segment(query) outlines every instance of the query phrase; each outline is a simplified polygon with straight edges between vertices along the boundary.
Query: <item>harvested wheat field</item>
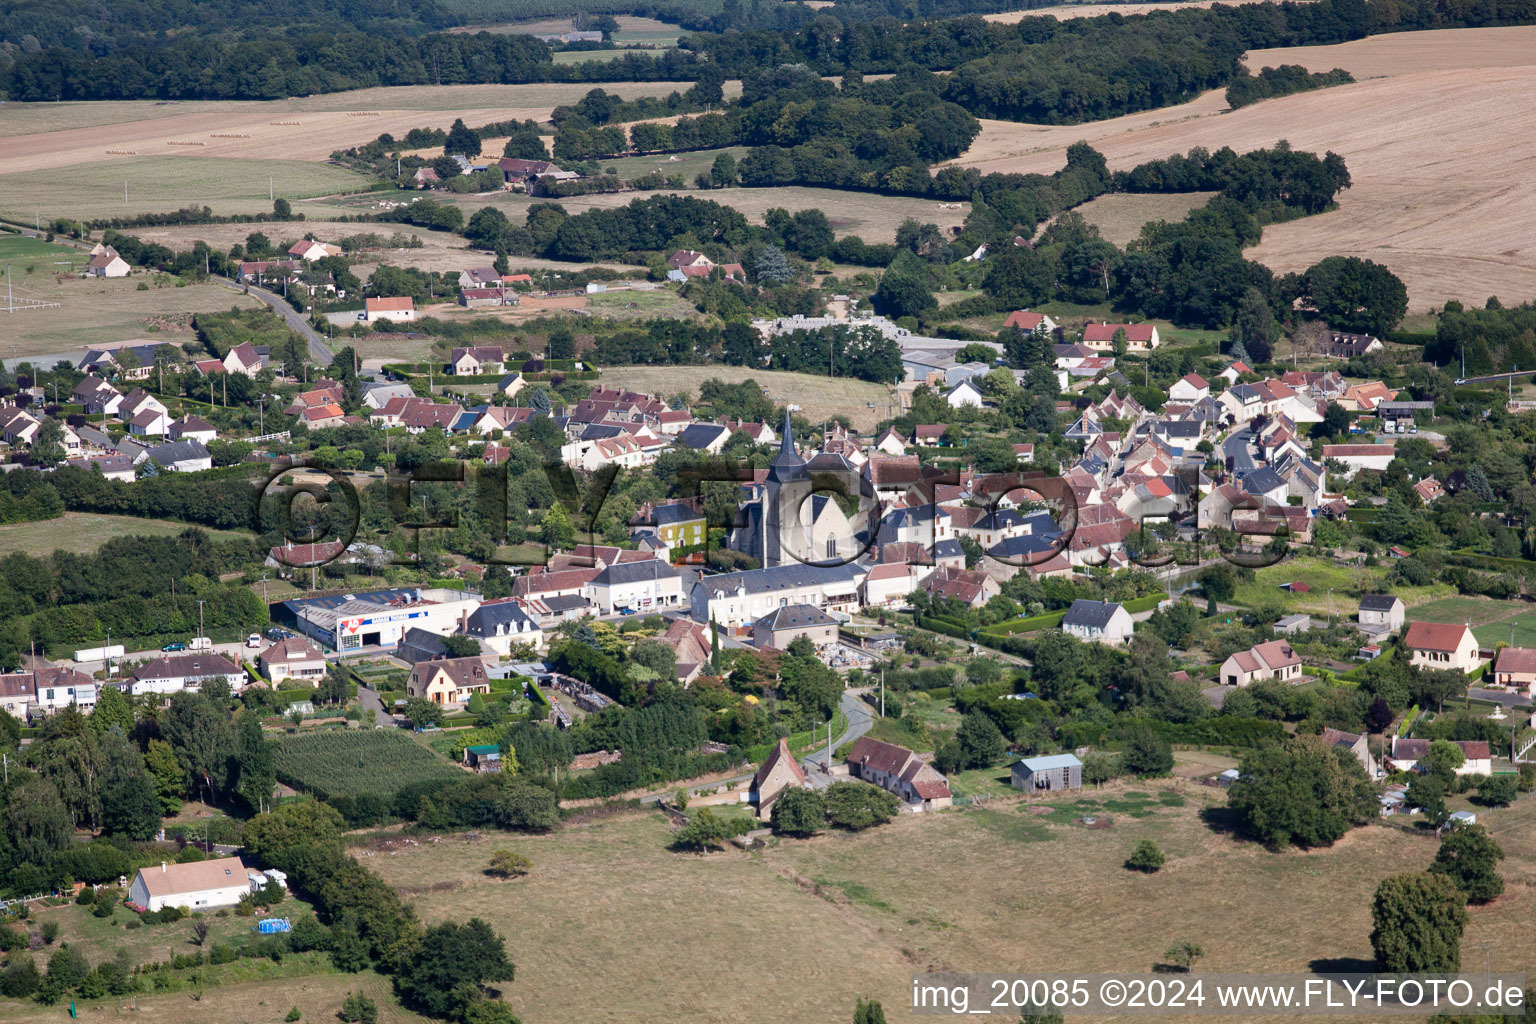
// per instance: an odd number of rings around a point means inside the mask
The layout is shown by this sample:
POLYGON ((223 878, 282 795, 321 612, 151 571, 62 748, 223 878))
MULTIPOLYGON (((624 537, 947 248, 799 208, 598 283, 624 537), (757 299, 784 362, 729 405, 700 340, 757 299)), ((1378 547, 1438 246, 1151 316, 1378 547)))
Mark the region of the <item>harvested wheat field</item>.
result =
POLYGON ((1139 194, 1118 193, 1101 196, 1077 207, 1076 211, 1099 230, 1101 236, 1121 248, 1139 236, 1144 224, 1154 221, 1180 221, 1192 210, 1203 205, 1216 193, 1206 192, 1191 193, 1139 194))
MULTIPOLYGON (((1319 960, 1370 958, 1370 900, 1377 883, 1392 873, 1425 868, 1437 842, 1376 824, 1355 830, 1329 849, 1275 854, 1216 833, 1200 820, 1201 808, 1224 805, 1223 791, 1197 785, 1163 782, 1122 784, 1057 800, 995 800, 988 807, 909 816, 867 833, 771 840, 761 852, 730 851, 702 856, 666 850, 670 829, 659 814, 630 815, 537 836, 458 838, 376 854, 364 861, 392 885, 409 887, 427 924, 479 915, 507 936, 518 977, 504 995, 523 1019, 548 1024, 606 1021, 708 1020, 717 1024, 779 1024, 847 1020, 857 996, 879 998, 890 1021, 925 1020, 909 1013, 911 976, 924 971, 1030 972, 1113 971, 1146 975, 1174 941, 1194 941, 1205 947, 1200 971, 1306 971, 1319 960), (482 870, 497 846, 513 848, 534 862, 528 877, 506 883, 488 878, 482 870), (1125 870, 1124 857, 1143 838, 1156 840, 1169 861, 1155 876, 1125 870), (1085 829, 1074 818, 1085 813, 1108 816, 1109 828, 1085 829), (1031 880, 1031 866, 1050 863, 1050 878, 1031 880), (701 904, 699 892, 724 895, 701 904)), ((1481 814, 1511 856, 1501 865, 1510 893, 1489 907, 1472 909, 1463 950, 1493 939, 1495 969, 1530 969, 1529 947, 1498 940, 1532 913, 1529 826, 1535 801, 1481 814)))
MULTIPOLYGON (((595 86, 584 83, 388 87, 273 102, 189 102, 159 107, 147 103, 8 104, 0 115, 0 135, 10 136, 0 161, 0 174, 62 167, 133 156, 257 157, 323 161, 336 150, 368 141, 387 131, 400 136, 413 127, 447 128, 456 117, 473 126, 510 119, 547 119, 555 106, 576 102, 595 86)), ((690 83, 615 83, 606 91, 622 97, 659 96, 688 88, 690 83)))
MULTIPOLYGON (((792 186, 775 188, 739 188, 710 192, 628 192, 563 198, 558 201, 571 215, 593 208, 610 208, 628 205, 631 201, 661 194, 687 195, 728 205, 742 213, 749 221, 760 224, 766 210, 777 206, 793 212, 805 209, 819 209, 827 216, 837 236, 857 235, 867 242, 892 242, 898 225, 908 217, 937 224, 943 231, 962 224, 969 210, 969 203, 948 204, 925 199, 885 196, 842 190, 792 186)), ((464 207, 466 219, 482 205, 496 205, 517 223, 522 221, 527 205, 545 200, 512 193, 448 197, 464 207)))
POLYGON ((1380 35, 1336 45, 1250 50, 1243 60, 1252 69, 1290 64, 1300 65, 1315 73, 1341 67, 1360 79, 1447 70, 1536 66, 1536 25, 1499 28, 1453 29, 1380 35))
MULTIPOLYGON (((1414 312, 1453 298, 1481 302, 1490 294, 1517 301, 1536 296, 1536 196, 1528 187, 1528 169, 1536 151, 1536 137, 1512 129, 1536 116, 1536 67, 1489 67, 1409 73, 1269 100, 1229 113, 1219 91, 1180 106, 1085 125, 1047 126, 986 121, 977 143, 957 163, 990 171, 1051 171, 1063 166, 1065 147, 1080 139, 1092 143, 1116 170, 1198 146, 1246 151, 1287 139, 1296 149, 1337 152, 1346 158, 1353 181, 1334 212, 1266 228, 1262 244, 1248 253, 1278 272, 1300 271, 1326 255, 1355 255, 1384 263, 1406 282, 1414 312)), ((1410 33, 1383 38, 1377 45, 1403 44, 1407 55, 1416 51, 1410 33)))
MULTIPOLYGON (((685 390, 696 397, 700 384, 711 378, 734 382, 748 377, 762 387, 776 404, 797 404, 802 414, 814 422, 821 422, 839 414, 848 416, 856 429, 869 432, 878 421, 892 416, 893 391, 885 385, 848 378, 831 378, 801 373, 716 366, 615 366, 603 369, 601 385, 611 388, 623 388, 666 396, 685 390)), ((617 299, 623 293, 617 293, 609 298, 617 299)))
POLYGON ((1172 0, 1172 2, 1120 3, 1098 3, 1066 4, 982 15, 983 20, 1005 24, 1015 24, 1027 17, 1050 16, 1062 20, 1100 16, 1113 13, 1124 15, 1144 15, 1155 11, 1176 10, 1190 8, 1208 8, 1217 3, 1232 5, 1267 1, 1263 0, 1172 0))

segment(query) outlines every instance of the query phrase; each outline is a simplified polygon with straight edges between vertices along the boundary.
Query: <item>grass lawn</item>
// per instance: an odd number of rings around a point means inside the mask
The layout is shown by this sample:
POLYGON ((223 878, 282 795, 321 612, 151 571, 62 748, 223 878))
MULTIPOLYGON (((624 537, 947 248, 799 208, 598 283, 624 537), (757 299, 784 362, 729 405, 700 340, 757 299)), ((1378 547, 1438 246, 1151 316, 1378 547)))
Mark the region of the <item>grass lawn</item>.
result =
POLYGON ((1473 596, 1454 596, 1423 603, 1408 609, 1406 617, 1409 622, 1470 623, 1474 626, 1485 626, 1491 623, 1500 623, 1505 632, 1504 639, 1508 639, 1508 623, 1504 621, 1523 612, 1530 613, 1531 619, 1536 620, 1536 614, 1528 603, 1514 600, 1502 601, 1473 596))
MULTIPOLYGON (((20 235, 0 234, 0 262, 21 264, 36 267, 47 272, 61 272, 83 268, 89 261, 86 250, 20 235)), ((12 273, 20 273, 23 267, 17 267, 12 273)))
POLYGON ((1474 627, 1473 634, 1480 645, 1491 648, 1500 643, 1508 643, 1511 639, 1511 626, 1513 626, 1513 646, 1530 647, 1536 646, 1536 615, 1522 616, 1517 615, 1505 620, 1474 627))
MULTIPOLYGON (((1354 831, 1330 849, 1278 854, 1213 833, 1198 812, 1226 801, 1220 789, 1159 781, 1085 791, 1081 800, 1035 800, 911 817, 862 834, 830 833, 805 841, 774 840, 762 851, 693 855, 668 851, 670 828, 660 814, 636 814, 535 837, 450 838, 368 862, 392 885, 458 884, 416 901, 427 923, 479 915, 508 936, 518 978, 504 993, 522 1019, 557 1024, 610 1020, 706 1020, 723 1024, 845 1020, 858 996, 880 999, 891 1021, 920 1020, 907 1012, 912 974, 924 971, 1148 971, 1171 942, 1189 940, 1205 946, 1204 971, 1306 971, 1313 958, 1370 957, 1370 897, 1381 878, 1429 864, 1436 842, 1374 825, 1354 831), (512 848, 532 859, 533 873, 512 883, 488 879, 481 870, 496 847, 512 848), (1122 861, 1141 838, 1154 839, 1169 857, 1163 870, 1151 876, 1125 871, 1122 861), (1092 830, 1070 822, 1088 807, 1110 817, 1111 827, 1092 830), (757 966, 720 985, 720 967, 749 961, 757 966), (1029 871, 1043 862, 1051 866, 1049 884, 1031 884, 1029 871), (580 898, 571 898, 573 878, 584 879, 580 898), (665 971, 658 974, 655 951, 665 950, 665 971), (857 948, 856 962, 833 953, 857 948), (700 906, 702 892, 721 896, 700 906), (1043 815, 1017 808, 1052 807, 1043 815)), ((1472 909, 1463 949, 1494 941, 1499 969, 1532 971, 1536 957, 1528 945, 1505 940, 1535 912, 1536 800, 1524 798, 1509 809, 1480 813, 1506 849, 1507 896, 1491 906, 1472 909)))
MULTIPOLYGON (((35 522, 0 525, 0 556, 19 551, 39 557, 60 549, 76 553, 94 552, 107 540, 124 536, 174 536, 193 526, 189 524, 165 520, 80 513, 66 513, 60 518, 35 522)), ((249 537, 249 533, 198 527, 217 539, 227 539, 249 537)), ((275 583, 269 581, 268 587, 277 587, 275 583)))
POLYGON ((186 156, 141 156, 74 164, 67 167, 0 175, 0 212, 30 222, 39 213, 44 221, 56 217, 91 218, 134 213, 172 211, 188 206, 209 206, 218 214, 270 212, 269 177, 277 195, 294 200, 342 192, 362 187, 370 180, 352 171, 320 163, 294 160, 206 158, 186 156), (124 182, 128 186, 128 201, 124 201, 124 182))
POLYGON ((257 300, 214 282, 178 287, 169 275, 135 273, 130 277, 110 280, 80 278, 40 260, 12 265, 12 287, 16 297, 60 303, 58 307, 22 311, 7 319, 8 332, 0 341, 0 358, 53 357, 76 353, 87 345, 143 338, 146 342, 179 345, 197 340, 188 322, 194 313, 227 311, 233 308, 262 308, 257 300))
MULTIPOLYGON (((886 386, 847 378, 830 378, 798 373, 752 370, 748 375, 768 392, 768 397, 778 404, 790 403, 799 405, 803 414, 815 423, 840 413, 848 415, 856 429, 868 431, 880 420, 891 415, 892 394, 886 386)), ((603 387, 621 387, 666 396, 683 390, 697 396, 699 385, 711 378, 732 381, 739 380, 745 371, 724 366, 621 366, 603 369, 601 377, 603 387)))
MULTIPOLYGON (((92 962, 111 958, 119 947, 129 947, 139 962, 168 961, 173 954, 192 954, 199 948, 192 939, 192 922, 204 919, 210 926, 205 952, 217 942, 244 948, 255 936, 254 929, 257 918, 236 916, 231 908, 223 918, 217 912, 195 915, 171 924, 145 924, 138 929, 128 930, 123 925, 139 916, 120 906, 110 918, 95 918, 89 908, 71 904, 37 912, 38 920, 56 920, 60 926, 59 941, 79 947, 92 962)), ((308 903, 291 896, 273 909, 271 916, 292 919, 313 914, 313 909, 308 903)))
MULTIPOLYGON (((709 170, 720 153, 728 152, 734 156, 738 162, 749 152, 749 147, 737 147, 668 154, 654 154, 610 159, 601 161, 603 168, 613 167, 626 179, 638 177, 652 171, 660 171, 667 176, 679 173, 687 185, 691 186, 698 174, 709 170)), ((724 191, 725 196, 729 197, 729 191, 724 191)))
POLYGON ((626 290, 595 294, 588 297, 587 306, 595 315, 617 319, 665 317, 675 319, 689 319, 699 315, 691 303, 681 298, 672 289, 661 289, 653 292, 632 291, 626 290))
MULTIPOLYGON (((1298 556, 1255 571, 1255 579, 1239 584, 1233 603, 1247 607, 1259 602, 1281 601, 1288 613, 1327 614, 1330 604, 1328 589, 1332 588, 1331 608, 1336 621, 1354 616, 1357 611, 1359 594, 1389 592, 1400 597, 1411 610, 1407 618, 1431 621, 1462 621, 1458 619, 1435 619, 1420 613, 1423 607, 1432 607, 1455 593, 1454 588, 1446 584, 1415 587, 1388 586, 1385 582, 1390 566, 1364 567, 1343 566, 1331 560, 1310 556, 1298 556), (1281 584, 1304 581, 1311 589, 1306 593, 1294 593, 1280 589, 1281 584)), ((1484 603, 1483 599, 1469 598, 1484 603)))
MULTIPOLYGON (((276 1024, 283 1021, 291 1007, 298 1007, 305 1022, 333 1021, 349 991, 363 991, 377 1003, 379 1024, 428 1024, 429 1019, 398 1007, 388 978, 367 970, 357 975, 328 972, 285 977, 281 980, 250 981, 206 987, 197 1001, 187 991, 136 995, 137 1018, 163 1024, 206 1024, 213 1021, 276 1024)), ((0 998, 0 1017, 9 1022, 67 1019, 67 1009, 0 998)), ((82 1020, 120 1012, 116 996, 94 1002, 77 1000, 82 1020)))

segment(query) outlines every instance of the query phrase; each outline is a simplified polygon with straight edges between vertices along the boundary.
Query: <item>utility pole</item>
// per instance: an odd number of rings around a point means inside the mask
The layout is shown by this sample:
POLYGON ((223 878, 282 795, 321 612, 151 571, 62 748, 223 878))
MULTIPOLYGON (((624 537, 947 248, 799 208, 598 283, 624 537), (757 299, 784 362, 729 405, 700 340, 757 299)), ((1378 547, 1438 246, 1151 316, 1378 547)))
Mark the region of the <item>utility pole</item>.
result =
POLYGON ((885 671, 882 667, 880 678, 881 687, 880 698, 880 716, 885 718, 885 671))
POLYGON ((205 635, 204 630, 204 600, 199 598, 198 603, 199 609, 199 636, 201 637, 205 635))
POLYGON ((275 201, 275 196, 273 184, 273 177, 269 174, 269 201, 275 201))

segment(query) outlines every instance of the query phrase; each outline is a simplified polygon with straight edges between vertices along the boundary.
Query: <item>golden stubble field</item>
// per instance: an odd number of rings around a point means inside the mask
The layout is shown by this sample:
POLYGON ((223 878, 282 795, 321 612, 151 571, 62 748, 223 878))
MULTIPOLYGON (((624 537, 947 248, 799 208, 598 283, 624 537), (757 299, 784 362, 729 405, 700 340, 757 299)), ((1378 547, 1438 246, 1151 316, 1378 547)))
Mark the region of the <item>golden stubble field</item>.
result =
MULTIPOLYGON (((148 101, 45 104, 7 104, 0 112, 0 135, 9 137, 0 159, 0 174, 56 168, 126 156, 133 150, 139 156, 183 156, 309 160, 325 160, 334 151, 371 140, 384 132, 400 135, 415 127, 447 128, 456 117, 473 126, 510 119, 547 119, 554 106, 576 102, 595 86, 587 83, 387 87, 295 99, 262 102, 196 101, 162 105, 148 101)), ((626 98, 658 96, 687 89, 690 83, 605 83, 607 92, 626 98)))
MULTIPOLYGON (((1344 155, 1354 181, 1334 212, 1266 228, 1262 244, 1248 254, 1280 273, 1303 270, 1326 255, 1354 255, 1382 262, 1405 280, 1415 313, 1454 297, 1479 303, 1490 294, 1515 302, 1536 296, 1536 193, 1529 188, 1529 167, 1536 154, 1536 136, 1517 128, 1536 117, 1536 27, 1391 35, 1338 46, 1311 67, 1341 66, 1358 74, 1377 73, 1396 61, 1402 73, 1267 101, 1229 112, 1219 90, 1180 106, 1083 125, 1049 126, 987 121, 975 146, 956 162, 988 171, 1052 171, 1063 165, 1066 146, 1084 139, 1103 152, 1114 170, 1199 146, 1247 151, 1287 139, 1296 148, 1344 155), (1438 50, 1435 70, 1415 69, 1427 46, 1438 50)), ((1315 55, 1315 49, 1264 52, 1263 64, 1284 63, 1315 55)))
MULTIPOLYGON (((941 969, 984 972, 1149 971, 1170 944, 1188 939, 1205 947, 1200 971, 1307 971, 1314 960, 1370 958, 1370 899, 1379 880, 1393 873, 1426 868, 1437 843, 1377 825, 1355 830, 1331 849, 1278 855, 1213 833, 1199 818, 1200 807, 1223 802, 1222 792, 1187 783, 1160 783, 1087 794, 1100 800, 1120 790, 1179 786, 1186 803, 1138 819, 1112 812, 1108 830, 1041 824, 1012 803, 903 819, 870 833, 776 842, 764 851, 690 855, 667 851, 668 828, 658 815, 632 816, 537 837, 493 836, 377 853, 363 861, 393 885, 413 887, 418 908, 428 922, 482 916, 507 937, 518 977, 505 996, 523 1018, 546 1024, 679 1020, 764 1024, 847 1020, 859 995, 880 999, 891 1021, 923 1020, 907 1012, 912 974, 941 969), (496 882, 482 873, 493 849, 512 848, 532 858, 533 873, 517 882, 496 882), (1167 867, 1152 877, 1126 871, 1121 863, 1140 838, 1153 838, 1169 857, 1167 867)), ((1469 966, 1490 939, 1497 969, 1531 970, 1530 946, 1507 939, 1532 917, 1532 799, 1485 816, 1511 856, 1501 865, 1510 893, 1486 908, 1473 908, 1463 947, 1469 966)))
POLYGON ((1050 16, 1063 20, 1092 17, 1115 13, 1127 16, 1147 14, 1156 11, 1192 8, 1208 8, 1219 2, 1225 6, 1266 1, 1262 0, 1175 0, 1167 3, 1150 2, 1146 3, 1095 3, 1067 4, 983 15, 983 20, 1006 24, 1015 24, 1027 17, 1050 16))

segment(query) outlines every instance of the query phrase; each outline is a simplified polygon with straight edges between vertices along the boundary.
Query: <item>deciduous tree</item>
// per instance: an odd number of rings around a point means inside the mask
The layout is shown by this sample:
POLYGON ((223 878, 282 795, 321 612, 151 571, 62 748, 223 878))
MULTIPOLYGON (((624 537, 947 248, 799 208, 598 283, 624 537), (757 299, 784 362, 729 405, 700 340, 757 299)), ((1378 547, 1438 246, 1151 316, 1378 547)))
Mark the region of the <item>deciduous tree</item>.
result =
POLYGON ((1460 940, 1468 919, 1464 894, 1447 876, 1426 872, 1411 872, 1392 876, 1381 882, 1376 891, 1372 907, 1373 927, 1371 941, 1379 969, 1389 973, 1434 972, 1457 972, 1460 968, 1460 940))

